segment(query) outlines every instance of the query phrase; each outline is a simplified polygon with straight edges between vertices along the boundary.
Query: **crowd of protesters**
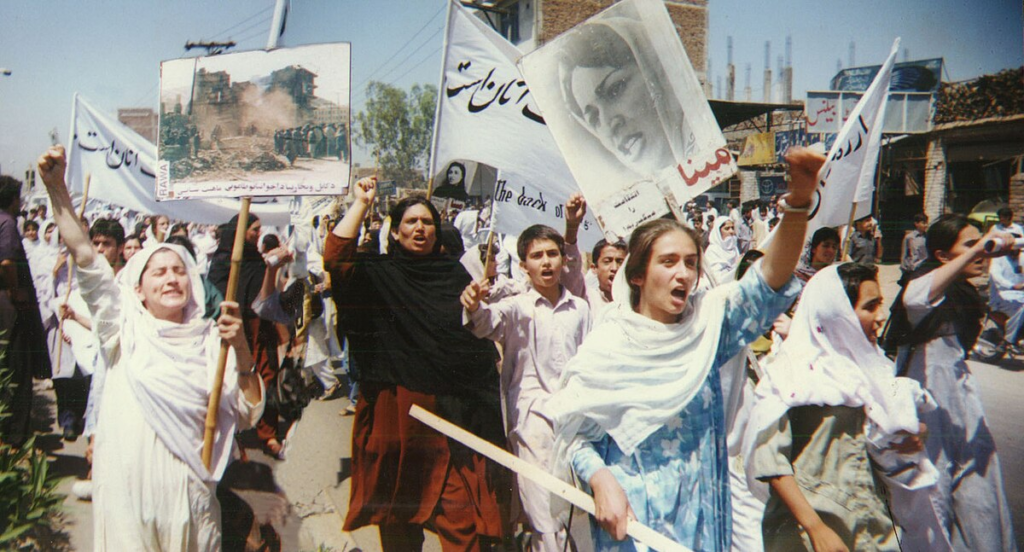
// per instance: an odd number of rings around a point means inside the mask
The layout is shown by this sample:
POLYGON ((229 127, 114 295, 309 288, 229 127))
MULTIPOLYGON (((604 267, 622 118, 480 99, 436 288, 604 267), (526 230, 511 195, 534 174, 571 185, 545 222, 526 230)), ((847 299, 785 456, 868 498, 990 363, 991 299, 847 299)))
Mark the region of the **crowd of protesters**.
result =
POLYGON ((311 159, 330 158, 346 161, 348 157, 348 139, 344 125, 323 123, 321 124, 307 124, 302 126, 276 130, 273 136, 275 153, 287 157, 290 163, 294 163, 295 159, 302 157, 311 159))
MULTIPOLYGON (((1024 302, 1018 257, 992 246, 1024 234, 1008 217, 984 235, 961 215, 915 216, 901 247, 901 290, 887 313, 876 266, 883 254, 876 221, 868 216, 848 231, 821 227, 807 235, 809 209, 822 156, 802 148, 789 152, 790 192, 770 201, 684 207, 684 220, 650 220, 621 240, 604 240, 581 252, 578 230, 588 207, 579 193, 565 202, 564 230, 535 224, 516 236, 492 236, 486 204, 451 212, 420 196, 405 197, 379 214, 375 177, 357 181, 344 216, 307 217, 292 228, 266 229, 256 216, 206 227, 112 209, 79 218, 63 181, 64 151, 55 146, 38 161, 51 208, 20 209, 20 183, 6 176, 0 183, 0 345, 5 347, 2 365, 13 378, 3 398, 13 407, 1 430, 4 443, 19 445, 28 437, 32 378, 53 380, 63 439, 88 438, 92 480, 76 485, 76 494, 93 500, 95 550, 242 550, 249 527, 238 525, 239 500, 217 486, 231 464, 247 460, 235 434, 251 427, 268 456, 284 459, 286 431, 309 399, 290 384, 334 399, 344 388, 334 368, 344 366, 352 388, 352 484, 344 531, 376 525, 383 550, 419 550, 427 529, 436 533, 444 550, 477 550, 516 546, 541 551, 646 549, 625 533, 635 520, 694 550, 1011 550, 1015 543, 996 450, 967 361, 988 308, 1016 314, 1024 302), (415 404, 592 494, 597 508, 587 543, 573 542, 568 525, 573 512, 536 482, 509 472, 472 449, 421 424, 408 414, 415 404), (210 464, 200 458, 210 387, 222 342, 230 351, 210 464), (235 301, 225 302, 236 227, 245 229, 235 301), (970 280, 983 274, 991 256, 993 289, 988 307, 970 280)), ((309 142, 303 156, 333 155, 326 136, 309 142)), ((278 152, 292 153, 282 133, 278 152)))

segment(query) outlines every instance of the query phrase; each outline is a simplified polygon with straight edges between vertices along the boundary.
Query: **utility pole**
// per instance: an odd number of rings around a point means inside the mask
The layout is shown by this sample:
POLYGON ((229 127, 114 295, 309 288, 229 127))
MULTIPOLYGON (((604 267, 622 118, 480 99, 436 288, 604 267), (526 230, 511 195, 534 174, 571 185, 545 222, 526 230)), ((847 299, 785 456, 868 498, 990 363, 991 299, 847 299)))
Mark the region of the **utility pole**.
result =
POLYGON ((185 45, 185 50, 189 51, 195 48, 202 48, 206 50, 208 56, 217 55, 237 45, 234 41, 222 42, 196 42, 188 41, 185 45))

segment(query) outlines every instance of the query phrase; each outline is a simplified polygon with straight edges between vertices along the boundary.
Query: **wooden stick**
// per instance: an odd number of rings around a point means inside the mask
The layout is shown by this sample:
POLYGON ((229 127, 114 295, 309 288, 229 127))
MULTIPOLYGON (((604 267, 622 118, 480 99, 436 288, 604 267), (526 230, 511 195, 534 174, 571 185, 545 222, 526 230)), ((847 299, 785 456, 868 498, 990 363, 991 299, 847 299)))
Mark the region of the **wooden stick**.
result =
MULTIPOLYGON (((451 423, 425 410, 417 405, 413 405, 409 412, 410 416, 450 438, 463 444, 523 477, 527 478, 553 494, 569 502, 592 515, 595 515, 595 504, 592 497, 583 491, 568 484, 555 476, 532 464, 523 460, 451 423)), ((663 552, 691 552, 689 549, 635 520, 628 522, 627 534, 651 548, 663 552)))
POLYGON ((858 202, 853 202, 852 205, 847 226, 845 239, 843 248, 843 252, 840 258, 841 262, 846 260, 849 255, 850 245, 854 222, 858 205, 858 202))
MULTIPOLYGON (((78 219, 81 225, 88 198, 91 181, 91 173, 87 173, 85 177, 82 202, 79 210, 78 219)), ((72 256, 69 255, 66 262, 68 278, 68 284, 63 303, 65 306, 69 302, 72 289, 72 281, 74 264, 72 256)), ((60 362, 62 355, 65 318, 61 317, 59 321, 58 336, 58 346, 56 358, 56 362, 60 362)))
POLYGON ((489 280, 489 273, 492 263, 492 254, 495 237, 492 223, 492 227, 489 231, 488 236, 487 245, 484 268, 484 278, 489 280))
MULTIPOLYGON (((220 348, 216 373, 208 404, 208 409, 206 417, 202 458, 205 467, 209 470, 211 466, 214 440, 227 358, 230 346, 227 342, 222 340, 220 348)), ((244 197, 241 202, 231 256, 231 264, 225 297, 225 301, 231 302, 235 301, 246 231, 248 227, 249 212, 251 203, 251 197, 244 197)))

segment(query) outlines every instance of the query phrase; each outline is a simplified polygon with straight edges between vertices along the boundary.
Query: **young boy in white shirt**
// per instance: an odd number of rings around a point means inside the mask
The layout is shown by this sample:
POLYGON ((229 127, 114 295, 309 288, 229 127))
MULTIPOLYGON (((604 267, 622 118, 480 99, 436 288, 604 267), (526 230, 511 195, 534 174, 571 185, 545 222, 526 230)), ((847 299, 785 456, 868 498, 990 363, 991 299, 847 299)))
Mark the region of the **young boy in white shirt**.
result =
MULTIPOLYGON (((521 269, 529 275, 530 287, 526 292, 489 304, 484 301, 489 291, 486 280, 471 283, 462 294, 465 326, 477 337, 491 339, 501 344, 503 352, 501 386, 504 400, 507 437, 513 453, 525 460, 547 470, 554 440, 552 422, 544 416, 544 403, 558 388, 562 370, 590 329, 589 307, 582 293, 583 284, 575 233, 585 211, 585 201, 575 193, 566 204, 567 229, 565 238, 552 228, 541 225, 530 226, 520 235, 517 245, 521 269)), ((533 531, 529 550, 562 552, 568 538, 566 530, 551 513, 549 491, 521 477, 518 492, 533 531)))

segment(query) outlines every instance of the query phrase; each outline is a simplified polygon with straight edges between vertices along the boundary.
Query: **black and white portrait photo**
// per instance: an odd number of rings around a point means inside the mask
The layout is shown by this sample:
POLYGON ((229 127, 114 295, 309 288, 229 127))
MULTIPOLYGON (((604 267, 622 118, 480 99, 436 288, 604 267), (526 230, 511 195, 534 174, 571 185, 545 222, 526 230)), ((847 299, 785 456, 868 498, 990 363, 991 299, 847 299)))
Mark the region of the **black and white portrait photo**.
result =
POLYGON ((443 179, 439 186, 435 188, 432 195, 441 198, 448 198, 460 201, 465 201, 468 196, 466 188, 467 176, 467 170, 465 164, 458 161, 453 161, 448 166, 443 179))
POLYGON ((657 0, 629 0, 617 3, 521 59, 520 66, 544 118, 576 180, 608 233, 622 235, 630 226, 669 212, 666 196, 681 204, 732 174, 735 168, 697 77, 663 3, 657 0))

